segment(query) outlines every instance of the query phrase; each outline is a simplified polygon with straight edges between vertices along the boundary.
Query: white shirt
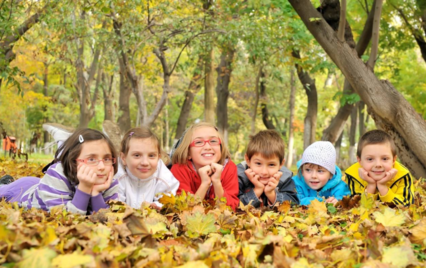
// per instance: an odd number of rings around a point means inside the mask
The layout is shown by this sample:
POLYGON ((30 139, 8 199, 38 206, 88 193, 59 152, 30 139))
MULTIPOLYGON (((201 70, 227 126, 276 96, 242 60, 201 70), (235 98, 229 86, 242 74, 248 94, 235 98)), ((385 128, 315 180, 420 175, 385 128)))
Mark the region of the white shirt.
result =
POLYGON ((155 203, 157 206, 162 207, 162 205, 158 200, 163 196, 159 193, 170 193, 176 196, 176 192, 179 186, 179 182, 173 175, 161 159, 158 162, 157 169, 152 176, 146 179, 140 179, 133 175, 126 167, 125 171, 121 165, 121 160, 119 163, 119 170, 115 176, 118 178, 119 186, 119 200, 124 202, 130 206, 139 209, 144 201, 151 203, 155 203))

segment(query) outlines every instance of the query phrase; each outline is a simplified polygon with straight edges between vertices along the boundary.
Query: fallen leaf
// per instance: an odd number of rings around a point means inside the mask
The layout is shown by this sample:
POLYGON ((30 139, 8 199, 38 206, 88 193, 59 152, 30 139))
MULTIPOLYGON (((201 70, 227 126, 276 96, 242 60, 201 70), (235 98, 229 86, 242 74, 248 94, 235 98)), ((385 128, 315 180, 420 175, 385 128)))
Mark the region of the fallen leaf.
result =
POLYGON ((395 210, 388 207, 384 207, 384 213, 379 212, 377 211, 373 213, 373 214, 375 218, 376 222, 380 223, 387 227, 394 226, 401 226, 405 221, 405 216, 402 214, 396 214, 395 210))

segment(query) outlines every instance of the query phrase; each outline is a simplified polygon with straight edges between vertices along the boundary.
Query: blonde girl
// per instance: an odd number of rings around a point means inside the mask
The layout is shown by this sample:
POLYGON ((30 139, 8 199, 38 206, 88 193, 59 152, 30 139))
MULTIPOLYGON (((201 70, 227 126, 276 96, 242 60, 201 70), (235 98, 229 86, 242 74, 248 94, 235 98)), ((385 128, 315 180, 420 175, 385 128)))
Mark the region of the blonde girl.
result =
POLYGON ((238 184, 237 167, 230 159, 230 155, 226 145, 222 143, 222 138, 217 128, 212 124, 205 122, 201 122, 191 126, 184 135, 179 145, 173 154, 172 159, 173 164, 171 171, 175 177, 179 180, 180 184, 179 188, 177 192, 179 195, 183 191, 193 194, 202 199, 212 200, 215 198, 220 198, 225 197, 228 205, 235 210, 239 202, 238 196, 239 188, 238 184))
POLYGON ((120 160, 124 170, 119 172, 118 176, 120 189, 119 200, 125 202, 130 206, 134 208, 140 208, 143 202, 149 202, 153 208, 161 208, 162 204, 158 201, 162 193, 170 193, 175 195, 179 185, 179 181, 175 179, 173 175, 163 162, 160 156, 165 155, 161 149, 160 142, 156 135, 147 128, 144 127, 140 128, 132 128, 123 137, 121 144, 120 160))

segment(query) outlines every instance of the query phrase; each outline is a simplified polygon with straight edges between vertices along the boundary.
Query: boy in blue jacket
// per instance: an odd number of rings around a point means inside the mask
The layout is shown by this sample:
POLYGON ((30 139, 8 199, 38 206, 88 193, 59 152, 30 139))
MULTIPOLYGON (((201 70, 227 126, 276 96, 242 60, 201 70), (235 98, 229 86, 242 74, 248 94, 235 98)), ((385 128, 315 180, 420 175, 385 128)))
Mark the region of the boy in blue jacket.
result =
POLYGON ((348 186, 342 179, 342 172, 336 164, 336 152, 334 147, 329 141, 317 141, 306 148, 301 159, 297 164, 298 172, 293 178, 301 205, 308 205, 315 199, 329 203, 335 204, 345 196, 350 195, 350 191, 348 186))

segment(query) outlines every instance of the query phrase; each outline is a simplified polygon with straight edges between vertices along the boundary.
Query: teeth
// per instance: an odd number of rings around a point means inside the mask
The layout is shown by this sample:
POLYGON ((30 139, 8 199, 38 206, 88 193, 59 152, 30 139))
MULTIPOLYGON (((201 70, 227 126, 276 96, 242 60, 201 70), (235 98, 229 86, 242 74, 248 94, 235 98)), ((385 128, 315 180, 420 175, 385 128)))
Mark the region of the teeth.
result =
POLYGON ((208 157, 213 156, 213 154, 204 154, 204 156, 208 157))

